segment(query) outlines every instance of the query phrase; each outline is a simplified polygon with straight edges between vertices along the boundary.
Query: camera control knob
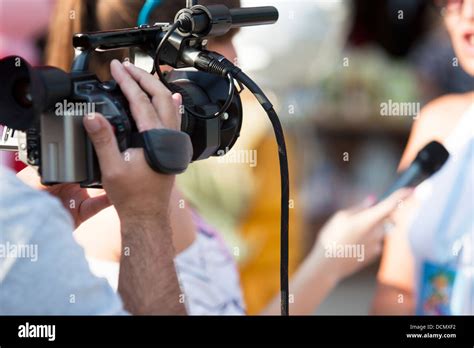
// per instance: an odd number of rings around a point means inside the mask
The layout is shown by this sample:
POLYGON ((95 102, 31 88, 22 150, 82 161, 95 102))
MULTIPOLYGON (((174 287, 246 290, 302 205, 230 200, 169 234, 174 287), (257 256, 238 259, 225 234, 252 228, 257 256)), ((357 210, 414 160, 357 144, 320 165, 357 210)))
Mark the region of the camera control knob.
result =
POLYGON ((114 81, 106 81, 108 82, 104 82, 99 85, 99 88, 103 90, 108 92, 113 90, 116 89, 117 85, 118 84, 114 81))

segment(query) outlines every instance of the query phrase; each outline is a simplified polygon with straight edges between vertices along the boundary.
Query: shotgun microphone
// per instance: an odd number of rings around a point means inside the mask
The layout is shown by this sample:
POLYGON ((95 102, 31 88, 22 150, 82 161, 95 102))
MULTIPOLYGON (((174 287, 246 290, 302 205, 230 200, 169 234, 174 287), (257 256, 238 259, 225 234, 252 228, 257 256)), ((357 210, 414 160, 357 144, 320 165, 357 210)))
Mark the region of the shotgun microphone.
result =
POLYGON ((196 5, 189 8, 185 8, 178 12, 175 18, 175 22, 179 21, 181 25, 178 31, 184 34, 190 34, 196 37, 200 37, 220 35, 225 35, 230 29, 258 25, 273 24, 278 20, 279 16, 278 10, 272 6, 267 6, 247 8, 229 9, 223 5, 210 5, 206 6, 196 5))

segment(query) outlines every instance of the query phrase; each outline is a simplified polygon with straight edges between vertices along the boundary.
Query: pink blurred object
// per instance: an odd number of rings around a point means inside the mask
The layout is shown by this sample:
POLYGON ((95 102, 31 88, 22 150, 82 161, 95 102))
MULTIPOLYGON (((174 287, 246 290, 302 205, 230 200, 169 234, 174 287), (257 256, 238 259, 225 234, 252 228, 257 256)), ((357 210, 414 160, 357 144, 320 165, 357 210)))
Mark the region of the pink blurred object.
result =
MULTIPOLYGON (((32 64, 39 64, 39 54, 35 44, 35 40, 46 32, 52 10, 55 0, 0 0, 0 58, 11 55, 16 55, 21 56, 32 64)), ((0 152, 0 164, 19 170, 25 166, 20 162, 15 161, 15 153, 0 152)), ((2 133, 2 126, 0 126, 0 136, 2 133)))
POLYGON ((46 32, 49 20, 52 10, 54 4, 54 0, 2 0, 0 4, 0 57, 11 55, 20 55, 26 59, 31 63, 38 64, 38 53, 36 49, 34 40, 46 32))

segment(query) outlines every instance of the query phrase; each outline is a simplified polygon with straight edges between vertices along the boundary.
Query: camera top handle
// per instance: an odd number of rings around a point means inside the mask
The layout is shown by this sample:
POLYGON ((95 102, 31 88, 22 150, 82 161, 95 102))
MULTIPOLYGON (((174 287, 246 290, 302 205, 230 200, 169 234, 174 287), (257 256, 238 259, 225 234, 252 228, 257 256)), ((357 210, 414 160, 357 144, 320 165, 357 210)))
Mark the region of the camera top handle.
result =
MULTIPOLYGON (((230 29, 246 26, 262 25, 275 23, 278 19, 278 12, 276 8, 271 6, 230 9, 223 5, 211 5, 207 6, 196 5, 180 10, 175 17, 175 23, 180 22, 180 28, 170 36, 166 43, 167 47, 160 57, 160 64, 165 64, 177 68, 181 68, 190 66, 180 59, 184 48, 189 47, 199 50, 203 50, 203 42, 206 37, 213 37, 225 35, 230 29)), ((88 67, 89 55, 94 51, 105 51, 133 47, 139 47, 153 57, 157 47, 172 25, 166 23, 157 23, 151 26, 145 25, 133 28, 90 33, 78 33, 73 36, 73 46, 82 53, 76 57, 71 71, 86 71, 88 67)))

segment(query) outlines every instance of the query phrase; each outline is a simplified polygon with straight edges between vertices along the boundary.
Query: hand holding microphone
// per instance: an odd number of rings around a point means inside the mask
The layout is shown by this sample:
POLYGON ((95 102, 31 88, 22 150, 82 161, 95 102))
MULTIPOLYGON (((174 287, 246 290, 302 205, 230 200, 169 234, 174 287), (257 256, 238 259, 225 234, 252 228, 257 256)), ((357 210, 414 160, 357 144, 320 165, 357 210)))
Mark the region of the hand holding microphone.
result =
POLYGON ((373 261, 381 252, 383 239, 386 233, 384 223, 397 208, 400 202, 408 198, 413 190, 409 189, 421 183, 439 170, 448 159, 449 154, 445 147, 438 142, 432 141, 421 150, 411 164, 399 177, 395 182, 377 201, 367 205, 341 211, 334 215, 323 228, 309 260, 313 259, 315 263, 325 264, 327 269, 331 269, 331 273, 339 280, 348 276, 373 261), (364 256, 358 260, 353 257, 336 258, 333 260, 327 257, 327 252, 331 247, 335 248, 339 247, 344 250, 350 247, 360 246, 364 256))
POLYGON ((415 159, 406 170, 401 173, 395 182, 385 193, 381 195, 378 201, 382 201, 394 192, 403 187, 415 187, 438 171, 445 163, 449 157, 449 153, 443 145, 436 141, 432 141, 423 148, 417 155, 415 159))

